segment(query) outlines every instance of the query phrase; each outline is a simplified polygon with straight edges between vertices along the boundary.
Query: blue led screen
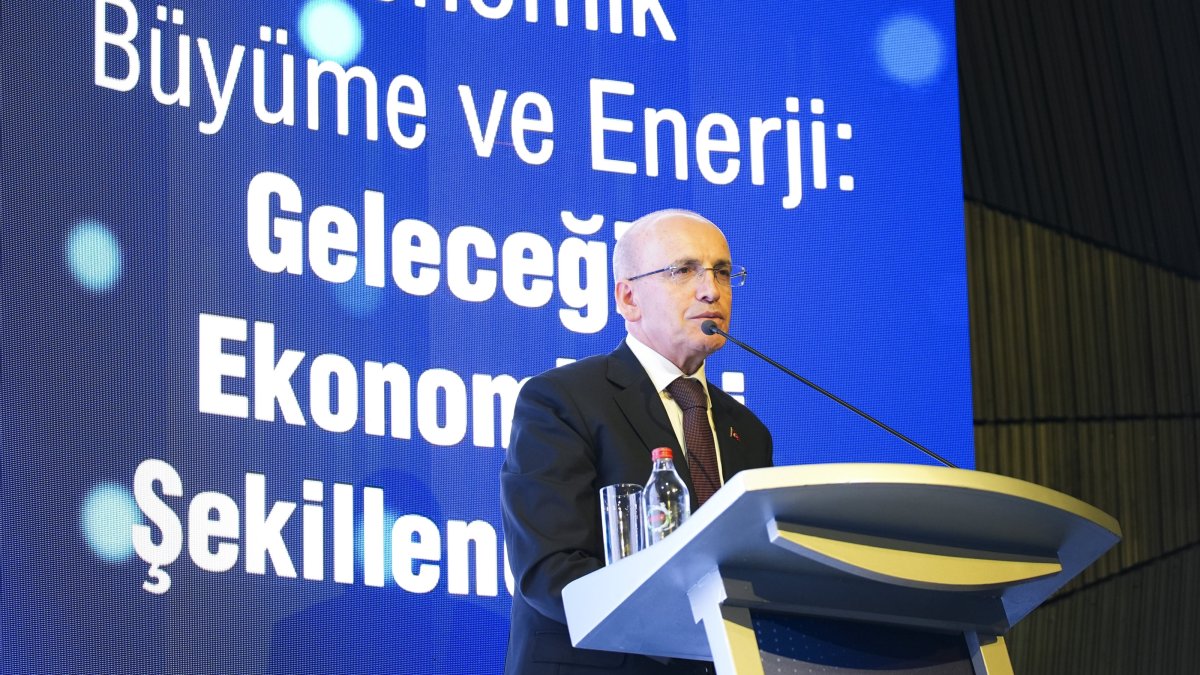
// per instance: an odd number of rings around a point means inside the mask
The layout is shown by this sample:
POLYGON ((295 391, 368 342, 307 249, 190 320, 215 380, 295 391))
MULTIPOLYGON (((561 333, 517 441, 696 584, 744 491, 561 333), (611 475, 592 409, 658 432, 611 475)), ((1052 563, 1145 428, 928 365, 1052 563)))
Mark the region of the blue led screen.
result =
MULTIPOLYGON (((947 0, 734 3, 704 0, 318 0, 262 3, 104 0, 6 5, 3 26, 3 352, 3 672, 499 672, 510 606, 497 495, 512 402, 522 380, 566 360, 612 350, 624 333, 613 306, 609 261, 615 239, 639 215, 663 207, 693 208, 721 226, 750 281, 735 291, 732 333, 964 467, 974 466, 953 4, 947 0)), ((914 450, 729 344, 708 361, 709 379, 745 400, 774 433, 777 464, 856 461, 929 462, 914 450)))

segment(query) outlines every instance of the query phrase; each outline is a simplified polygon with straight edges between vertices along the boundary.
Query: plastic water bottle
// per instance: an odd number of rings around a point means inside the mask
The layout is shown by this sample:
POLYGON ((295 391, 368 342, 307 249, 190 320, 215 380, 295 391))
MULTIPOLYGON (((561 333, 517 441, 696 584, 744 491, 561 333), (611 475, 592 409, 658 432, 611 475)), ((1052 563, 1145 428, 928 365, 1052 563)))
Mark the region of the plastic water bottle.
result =
POLYGON ((657 543, 677 529, 690 515, 690 496, 687 488, 674 467, 672 449, 660 446, 652 451, 653 468, 641 495, 644 541, 647 546, 657 543))

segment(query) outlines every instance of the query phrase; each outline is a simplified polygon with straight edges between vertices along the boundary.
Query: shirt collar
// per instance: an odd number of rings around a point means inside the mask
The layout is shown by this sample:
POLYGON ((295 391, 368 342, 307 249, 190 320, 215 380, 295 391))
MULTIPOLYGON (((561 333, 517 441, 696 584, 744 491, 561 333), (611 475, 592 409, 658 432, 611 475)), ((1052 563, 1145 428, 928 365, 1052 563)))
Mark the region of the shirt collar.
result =
POLYGON ((676 379, 680 377, 688 377, 698 380, 704 388, 706 397, 708 396, 704 362, 693 375, 686 375, 669 360, 640 341, 631 334, 627 334, 626 342, 650 378, 657 391, 662 392, 676 379))

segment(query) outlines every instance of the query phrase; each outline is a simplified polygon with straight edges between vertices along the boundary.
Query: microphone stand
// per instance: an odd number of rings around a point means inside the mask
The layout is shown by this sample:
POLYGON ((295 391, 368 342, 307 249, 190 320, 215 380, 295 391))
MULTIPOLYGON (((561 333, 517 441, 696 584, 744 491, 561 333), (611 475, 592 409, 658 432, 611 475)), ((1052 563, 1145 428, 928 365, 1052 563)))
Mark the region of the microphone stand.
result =
POLYGON ((959 468, 943 457, 842 399, 739 340, 719 328, 713 320, 707 320, 701 324, 701 331, 707 335, 720 334, 738 346, 756 356, 855 413, 898 438, 904 441, 945 466, 952 468, 959 468))

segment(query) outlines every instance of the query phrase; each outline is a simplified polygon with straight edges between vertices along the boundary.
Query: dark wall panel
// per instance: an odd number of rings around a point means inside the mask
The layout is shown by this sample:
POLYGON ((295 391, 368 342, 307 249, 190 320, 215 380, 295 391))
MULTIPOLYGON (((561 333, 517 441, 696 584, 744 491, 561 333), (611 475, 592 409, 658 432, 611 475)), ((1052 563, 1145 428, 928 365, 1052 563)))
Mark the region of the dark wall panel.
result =
POLYGON ((1191 556, 1200 543, 1200 395, 1200 281, 969 201, 966 212, 977 461, 978 469, 1021 478, 1073 495, 1115 516, 1123 526, 1124 540, 1013 632, 1012 653, 1017 672, 1044 673, 1182 672, 1164 664, 1181 664, 1187 650, 1179 644, 1150 661, 1140 661, 1145 639, 1191 641, 1180 627, 1200 621, 1200 603, 1161 597, 1180 556, 1191 556), (1110 617, 1093 615, 1095 606, 1111 607, 1140 620, 1137 638, 1110 617), (1130 579, 1144 579, 1160 585, 1150 590, 1130 579))
POLYGON ((1200 124, 1200 4, 1190 0, 979 0, 958 3, 958 41, 977 459, 979 469, 1031 480, 1078 497, 1118 517, 1125 540, 1011 633, 1009 642, 1017 673, 1190 673, 1200 657, 1200 483, 1200 124))
POLYGON ((973 355, 975 415, 977 424, 1074 419, 1138 419, 1196 415, 1200 410, 1197 382, 1200 375, 1200 333, 1196 322, 1200 307, 1200 281, 973 203, 966 207, 973 355))
POLYGON ((1200 116, 1200 88, 1196 87, 1200 52, 1195 3, 1172 1, 1121 0, 1111 3, 1024 0, 991 0, 958 4, 965 193, 969 199, 1128 254, 1132 257, 1200 279, 1200 136, 1193 124, 1200 116))
POLYGON ((1195 598, 1200 597, 1200 547, 1193 546, 1164 559, 1161 563, 1132 569, 1126 574, 1084 589, 1044 606, 1015 628, 1007 639, 1016 672, 1030 675, 1078 673, 1190 673, 1200 659, 1200 642, 1193 637, 1200 632, 1200 613, 1196 609, 1195 598), (1166 624, 1173 627, 1168 631, 1161 630, 1166 624))

